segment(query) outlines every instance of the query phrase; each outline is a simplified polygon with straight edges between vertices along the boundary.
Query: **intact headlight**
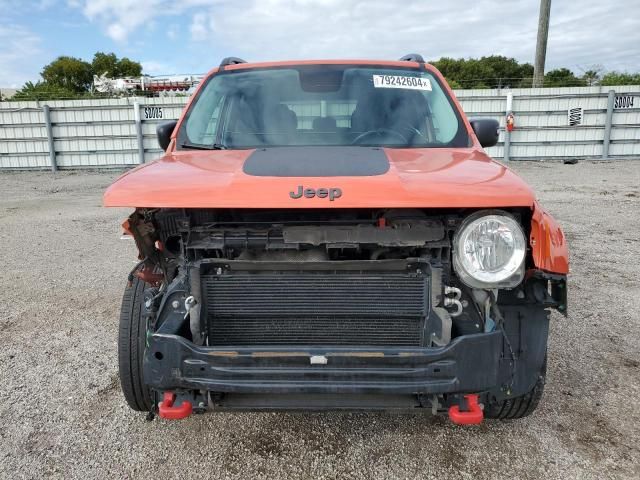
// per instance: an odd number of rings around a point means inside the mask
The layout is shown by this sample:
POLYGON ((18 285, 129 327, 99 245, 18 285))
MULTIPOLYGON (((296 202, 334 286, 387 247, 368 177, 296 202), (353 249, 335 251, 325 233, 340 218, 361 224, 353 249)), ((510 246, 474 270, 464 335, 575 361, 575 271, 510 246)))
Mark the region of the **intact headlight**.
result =
POLYGON ((465 219, 454 237, 453 252, 453 261, 455 270, 462 282, 473 288, 483 288, 487 289, 516 287, 522 280, 524 275, 524 262, 526 250, 526 243, 524 233, 517 221, 504 211, 484 211, 472 215, 465 219))

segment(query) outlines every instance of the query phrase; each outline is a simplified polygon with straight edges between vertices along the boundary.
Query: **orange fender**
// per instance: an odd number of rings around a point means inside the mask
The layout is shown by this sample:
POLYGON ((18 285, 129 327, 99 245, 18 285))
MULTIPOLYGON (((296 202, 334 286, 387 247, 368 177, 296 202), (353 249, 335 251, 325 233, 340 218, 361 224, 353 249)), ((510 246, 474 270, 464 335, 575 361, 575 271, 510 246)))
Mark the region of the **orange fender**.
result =
POLYGON ((569 274, 569 263, 568 248, 565 235, 556 220, 545 211, 541 207, 538 202, 534 202, 534 207, 531 225, 530 242, 533 260, 536 268, 550 273, 569 274))

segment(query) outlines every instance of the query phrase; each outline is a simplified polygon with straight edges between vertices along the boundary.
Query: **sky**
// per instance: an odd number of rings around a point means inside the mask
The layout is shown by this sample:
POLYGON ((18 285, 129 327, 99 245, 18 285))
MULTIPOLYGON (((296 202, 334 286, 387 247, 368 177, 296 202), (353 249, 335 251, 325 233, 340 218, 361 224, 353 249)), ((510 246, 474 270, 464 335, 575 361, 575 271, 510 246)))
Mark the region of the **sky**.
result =
MULTIPOLYGON (((498 54, 533 63, 539 7, 539 0, 492 1, 488 0, 91 0, 0 0, 0 87, 17 88, 27 81, 37 81, 42 67, 62 54, 90 60, 96 51, 112 52, 141 62, 145 74, 205 73, 226 56, 237 56, 253 61, 286 59, 355 58, 395 59, 414 51, 432 60, 444 57, 467 58, 498 54)), ((579 74, 597 64, 607 70, 640 71, 640 0, 552 0, 552 6, 546 70, 565 66, 579 74)))

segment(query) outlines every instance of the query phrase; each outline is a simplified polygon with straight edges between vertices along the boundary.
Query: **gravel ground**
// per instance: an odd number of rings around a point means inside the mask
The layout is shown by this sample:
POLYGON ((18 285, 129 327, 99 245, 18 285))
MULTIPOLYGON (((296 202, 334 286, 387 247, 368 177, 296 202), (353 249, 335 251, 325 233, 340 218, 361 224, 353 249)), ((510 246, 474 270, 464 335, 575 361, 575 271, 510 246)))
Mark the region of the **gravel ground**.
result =
POLYGON ((117 371, 116 342, 119 306, 127 272, 133 266, 134 246, 120 240, 120 223, 129 211, 101 208, 101 194, 117 173, 0 173, 0 239, 3 270, 0 281, 0 477, 4 478, 105 478, 202 476, 221 478, 448 478, 591 479, 640 477, 640 320, 638 271, 640 254, 640 161, 582 162, 574 166, 555 163, 520 163, 513 167, 533 185, 544 204, 564 225, 571 249, 570 318, 553 315, 547 388, 539 409, 529 418, 508 423, 486 422, 476 427, 456 427, 443 418, 417 415, 351 414, 213 414, 193 416, 183 422, 145 421, 143 415, 129 410, 121 395, 117 371))

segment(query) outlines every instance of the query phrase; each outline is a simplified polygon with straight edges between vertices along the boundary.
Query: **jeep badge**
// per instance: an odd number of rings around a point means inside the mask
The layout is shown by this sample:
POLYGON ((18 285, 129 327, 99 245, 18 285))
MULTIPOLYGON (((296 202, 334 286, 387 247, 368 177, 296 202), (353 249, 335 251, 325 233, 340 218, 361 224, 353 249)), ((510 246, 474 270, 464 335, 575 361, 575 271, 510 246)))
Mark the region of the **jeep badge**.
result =
POLYGON ((333 200, 342 197, 342 190, 339 188, 320 188, 316 189, 310 188, 304 188, 301 184, 297 188, 297 192, 291 191, 289 194, 292 199, 298 199, 304 196, 306 198, 311 198, 315 197, 322 198, 326 198, 328 197, 330 201, 335 201, 333 200))

